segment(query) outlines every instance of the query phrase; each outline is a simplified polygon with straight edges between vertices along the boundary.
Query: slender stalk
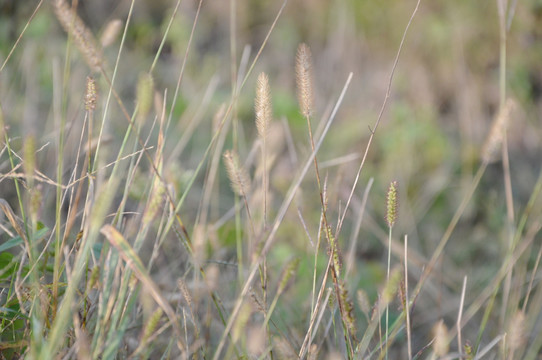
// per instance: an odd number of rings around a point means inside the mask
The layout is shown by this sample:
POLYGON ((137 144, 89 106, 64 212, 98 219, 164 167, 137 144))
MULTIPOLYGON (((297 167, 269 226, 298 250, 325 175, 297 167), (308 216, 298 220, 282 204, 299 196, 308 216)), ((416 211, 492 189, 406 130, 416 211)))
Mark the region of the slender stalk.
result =
POLYGON ((404 278, 405 286, 405 306, 406 326, 407 338, 408 360, 412 360, 412 346, 411 335, 410 312, 410 304, 408 288, 408 237, 406 234, 404 237, 404 272, 405 280, 404 278))
MULTIPOLYGON (((499 52, 499 109, 502 110, 506 102, 506 83, 507 61, 507 30, 506 21, 508 10, 508 0, 497 0, 497 4, 499 20, 500 47, 499 52)), ((512 251, 514 232, 514 209, 509 158, 508 151, 507 132, 506 127, 503 129, 502 152, 502 162, 505 194, 507 214, 507 221, 506 226, 508 242, 506 252, 512 251)), ((501 329, 504 332, 506 324, 506 316, 512 281, 512 273, 509 273, 505 280, 503 290, 503 302, 502 302, 500 323, 501 329)))
MULTIPOLYGON (((389 304, 386 305, 385 316, 385 348, 384 346, 386 356, 384 357, 388 360, 388 354, 389 350, 388 349, 389 345, 388 342, 389 320, 389 304)), ((388 283, 390 279, 391 257, 391 246, 392 232, 392 228, 390 225, 388 235, 388 246, 387 269, 387 274, 386 279, 388 283)))
MULTIPOLYGON (((387 276, 386 278, 387 282, 387 286, 389 286, 390 279, 391 261, 392 234, 392 230, 397 218, 398 206, 397 181, 392 181, 389 186, 387 194, 387 208, 386 215, 385 219, 389 229, 388 236, 388 246, 387 269, 387 276)), ((388 342, 389 322, 389 302, 387 302, 385 312, 385 356, 388 360, 388 350, 389 346, 388 342)))
POLYGON ((457 334, 458 348, 458 352, 461 359, 463 345, 462 344, 462 323, 461 325, 465 297, 467 280, 467 276, 465 276, 463 282, 461 297, 459 308, 459 312, 457 320, 457 334))

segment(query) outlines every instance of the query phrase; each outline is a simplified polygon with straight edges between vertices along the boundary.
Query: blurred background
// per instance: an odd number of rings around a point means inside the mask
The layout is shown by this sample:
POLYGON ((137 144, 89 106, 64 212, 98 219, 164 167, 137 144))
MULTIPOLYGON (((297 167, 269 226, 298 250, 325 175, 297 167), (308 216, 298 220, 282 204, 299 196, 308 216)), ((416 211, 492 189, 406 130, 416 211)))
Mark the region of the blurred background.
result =
MULTIPOLYGON (((414 263, 413 274, 418 273, 432 253, 469 186, 480 163, 481 150, 499 106, 499 24, 496 1, 473 1, 423 0, 410 28, 395 73, 390 97, 352 203, 340 241, 346 254, 361 208, 361 198, 370 178, 374 179, 355 249, 355 265, 349 284, 352 294, 363 288, 373 302, 385 276, 385 265, 387 229, 384 220, 386 188, 393 179, 399 182, 400 212, 394 234, 397 242, 408 233, 414 263)), ((295 51, 301 41, 309 45, 313 53, 315 92, 314 130, 329 115, 350 72, 354 77, 336 119, 318 155, 329 185, 329 205, 334 225, 346 202, 370 134, 384 100, 395 56, 410 16, 416 5, 415 1, 315 0, 289 0, 256 64, 240 93, 235 117, 239 120, 238 147, 242 159, 248 159, 257 135, 254 123, 254 92, 256 77, 262 70, 269 74, 280 159, 275 162, 271 175, 274 215, 295 173, 310 151, 305 121, 299 113, 295 91, 295 51)), ((222 103, 229 101, 238 71, 244 74, 260 48, 283 2, 275 0, 246 0, 228 1, 204 0, 173 113, 172 131, 168 132, 166 151, 169 178, 179 195, 211 140, 212 119, 222 103), (193 118, 200 119, 181 152, 176 147, 193 118)), ((490 165, 446 249, 435 280, 422 293, 414 315, 415 348, 419 350, 427 341, 430 327, 441 318, 453 326, 463 277, 469 275, 467 297, 494 275, 507 246, 506 213, 502 163, 498 161, 490 165)), ((66 37, 47 0, 41 5, 0 77, 0 97, 10 135, 16 141, 31 132, 39 135, 41 170, 54 178, 54 148, 46 146, 57 135, 53 119, 55 80, 61 78, 66 52, 66 37)), ((517 103, 509 121, 508 136, 512 184, 516 217, 525 209, 541 166, 542 56, 542 2, 534 0, 510 3, 506 80, 508 96, 517 103)), ((128 109, 133 110, 138 76, 150 68, 176 3, 172 0, 136 0, 115 84, 128 109)), ((313 172, 309 172, 306 183, 279 232, 279 240, 270 253, 270 266, 279 268, 292 253, 311 253, 310 245, 296 213, 298 209, 309 225, 309 233, 316 234, 319 217, 319 204, 313 172)), ((171 103, 199 2, 191 0, 181 3, 153 73, 155 89, 166 96, 168 107, 171 103)), ((0 0, 0 58, 3 62, 38 5, 38 1, 0 0)), ((79 0, 78 13, 98 38, 109 21, 116 19, 126 20, 131 1, 79 0)), ((82 117, 85 78, 90 72, 78 52, 72 50, 67 115, 69 122, 82 117)), ((303 332, 305 318, 295 310, 300 302, 306 307, 311 284, 297 283, 285 296, 291 301, 277 310, 283 319, 298 321, 303 332)), ((235 261, 230 224, 219 228, 207 257, 212 260, 235 261)), ((188 227, 195 220, 203 188, 203 177, 193 187, 181 212, 188 227)), ((210 215, 210 222, 219 220, 231 207, 233 195, 228 190, 228 180, 222 175, 220 197, 210 215)), ((117 147, 127 126, 117 106, 111 105, 111 147, 117 147)), ((120 39, 105 50, 109 69, 113 69, 120 39)), ((299 278, 311 278, 312 259, 302 260, 299 278)), ((67 146, 77 146, 80 132, 74 124, 68 135, 67 146)), ((466 337, 474 340, 478 325, 475 320, 466 325, 466 337)), ((5 181, 0 186, 4 198, 14 198, 12 186, 5 181)), ((130 199, 137 205, 137 190, 130 199)), ((302 336, 291 326, 295 338, 302 336)), ((226 148, 233 146, 228 136, 226 148)))

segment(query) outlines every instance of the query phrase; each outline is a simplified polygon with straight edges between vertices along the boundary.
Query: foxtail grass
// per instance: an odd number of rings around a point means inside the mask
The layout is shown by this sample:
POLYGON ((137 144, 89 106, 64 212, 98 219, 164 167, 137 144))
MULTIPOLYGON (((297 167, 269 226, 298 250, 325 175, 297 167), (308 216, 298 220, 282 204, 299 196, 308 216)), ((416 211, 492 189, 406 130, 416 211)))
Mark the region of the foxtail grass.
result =
POLYGON ((95 72, 99 72, 104 64, 104 59, 102 51, 92 32, 77 14, 76 9, 69 6, 66 0, 53 0, 52 2, 56 17, 64 29, 73 39, 74 43, 83 56, 91 70, 95 72))
MULTIPOLYGON (((386 213, 386 221, 389 230, 388 235, 388 245, 387 268, 386 279, 388 283, 390 280, 391 258, 392 234, 392 230, 397 218, 398 208, 398 194, 397 181, 392 181, 389 186, 387 194, 386 213)), ((386 349, 389 347, 388 339, 389 325, 389 306, 387 304, 385 314, 385 345, 386 349)), ((388 351, 386 350, 386 360, 387 358, 388 351)))
MULTIPOLYGON (((277 4, 276 14, 266 33, 251 40, 262 44, 254 52, 246 45, 241 54, 239 21, 246 9, 236 0, 229 2, 229 84, 223 84, 219 73, 212 75, 206 88, 195 90, 208 68, 207 62, 194 64, 191 49, 201 47, 197 33, 202 0, 185 13, 178 0, 151 45, 156 49, 146 69, 134 68, 124 48, 139 25, 132 20, 133 0, 126 19, 106 23, 99 41, 77 13, 77 1, 51 0, 49 8, 68 36, 63 75, 56 56, 53 60, 53 105, 54 135, 26 128, 19 139, 14 121, 19 103, 4 97, 6 87, 0 88, 0 134, 4 169, 0 177, 13 192, 0 199, 3 237, 0 247, 0 279, 3 285, 0 324, 0 348, 5 356, 45 359, 77 357, 86 359, 153 358, 317 358, 478 358, 491 355, 506 359, 536 359, 542 347, 542 336, 537 331, 542 293, 537 282, 542 251, 536 241, 542 226, 538 220, 542 171, 525 205, 512 192, 513 173, 508 155, 507 132, 513 125, 519 101, 508 100, 506 77, 506 43, 515 4, 497 0, 501 33, 499 106, 478 157, 479 166, 458 203, 442 195, 429 216, 446 214, 451 203, 456 209, 436 244, 422 244, 425 229, 404 239, 403 252, 392 239, 397 226, 399 184, 392 182, 388 190, 385 216, 374 222, 371 189, 379 174, 365 174, 367 161, 381 161, 381 157, 368 155, 380 133, 401 51, 420 2, 416 6, 404 31, 391 71, 380 112, 367 132, 362 152, 335 157, 346 145, 327 140, 339 118, 346 122, 353 111, 340 112, 350 85, 358 80, 350 73, 318 123, 322 100, 335 85, 316 86, 328 80, 313 68, 311 48, 301 43, 291 68, 283 67, 284 77, 276 76, 272 67, 254 77, 255 66, 264 67, 269 41, 287 2, 277 4), (465 274, 446 273, 458 260, 446 247, 457 241, 454 236, 470 206, 486 200, 479 188, 487 168, 495 171, 497 162, 503 169, 507 236, 500 260, 482 281, 479 273, 465 274), (274 124, 271 85, 296 77, 298 108, 283 99, 289 90, 273 89, 276 113, 281 113, 283 128, 274 124), (445 313, 431 307, 432 297, 450 295, 445 313), (373 238, 381 240, 387 261, 375 261, 373 238), (169 37, 182 35, 187 48, 179 53, 169 37), (306 153, 298 131, 297 120, 305 121, 306 153), (183 17, 194 16, 191 28, 178 23, 181 8, 183 17), (255 79, 254 114, 250 109, 254 93, 245 87, 255 79), (356 185, 369 178, 361 198, 356 185), (162 69, 166 57, 177 69, 162 69), (118 75, 129 73, 133 80, 126 83, 118 75), (351 172, 349 161, 359 161, 359 166, 351 172), (170 84, 163 74, 176 73, 170 84), (398 297, 402 307, 392 311, 398 297), (404 263, 396 265, 391 252, 404 263), (329 253, 319 250, 324 241, 329 253), (445 212, 434 214, 443 203, 445 212), (82 56, 71 53, 72 44, 82 56), (433 277, 443 274, 440 285, 433 277), (116 62, 107 58, 116 52, 116 62), (432 335, 428 324, 436 324, 432 335)), ((402 184, 402 209, 414 209, 410 231, 417 225, 416 185, 410 177, 402 184)), ((314 57, 319 60, 320 46, 314 46, 314 57)), ((7 58, 18 49, 19 38, 7 58)))

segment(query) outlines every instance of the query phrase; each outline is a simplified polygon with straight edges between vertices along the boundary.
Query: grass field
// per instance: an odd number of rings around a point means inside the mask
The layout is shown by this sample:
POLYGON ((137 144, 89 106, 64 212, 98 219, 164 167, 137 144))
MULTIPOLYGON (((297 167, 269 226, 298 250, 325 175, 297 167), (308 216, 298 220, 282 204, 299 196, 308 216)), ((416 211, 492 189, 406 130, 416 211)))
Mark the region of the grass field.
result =
POLYGON ((542 6, 537 0, 456 1, 194 0, 94 0, 0 1, 0 359, 540 359, 542 350, 541 190, 542 6))

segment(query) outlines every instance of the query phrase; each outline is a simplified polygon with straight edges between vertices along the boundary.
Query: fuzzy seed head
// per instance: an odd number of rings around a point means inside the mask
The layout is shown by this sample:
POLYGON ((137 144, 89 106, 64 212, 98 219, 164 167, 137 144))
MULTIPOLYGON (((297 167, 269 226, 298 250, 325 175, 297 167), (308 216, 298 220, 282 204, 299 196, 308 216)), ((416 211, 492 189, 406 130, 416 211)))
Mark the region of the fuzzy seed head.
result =
POLYGON ((163 314, 163 312, 161 308, 157 308, 152 314, 148 320, 141 337, 141 342, 146 342, 150 337, 156 329, 163 314))
POLYGON ((311 53, 310 49, 306 44, 302 43, 298 47, 296 59, 296 81, 297 85, 298 99, 301 111, 304 117, 308 118, 311 115, 313 107, 313 95, 312 72, 311 53))
POLYGON ((86 80, 86 84, 85 105, 85 109, 88 111, 95 110, 97 101, 97 94, 95 80, 93 77, 88 76, 86 80))
POLYGON ((341 303, 343 304, 345 315, 344 313, 343 317, 351 333, 355 334, 356 330, 355 324, 356 322, 354 316, 354 307, 349 297, 348 292, 345 285, 343 281, 339 281, 339 287, 341 299, 341 303))
POLYGON ((467 359, 472 359, 473 357, 473 350, 472 345, 468 339, 463 347, 463 350, 465 354, 467 359))
POLYGON ((266 310, 262 300, 254 290, 252 290, 248 293, 250 293, 250 296, 255 309, 259 312, 265 316, 266 314, 266 310))
POLYGON ((88 65, 93 71, 98 72, 104 63, 102 51, 97 42, 93 34, 83 21, 65 0, 53 0, 52 2, 55 14, 61 25, 67 33, 71 35, 74 43, 85 59, 88 65))
POLYGON ((307 357, 308 360, 316 360, 318 357, 318 347, 316 344, 312 344, 309 348, 308 352, 307 357))
POLYGON ((151 194, 148 201, 141 221, 144 226, 149 226, 151 222, 160 210, 163 200, 163 196, 165 192, 165 188, 162 182, 157 179, 155 179, 152 187, 151 194))
POLYGON ((284 269, 278 286, 277 293, 280 294, 283 292, 290 279, 294 276, 297 270, 300 260, 299 258, 295 258, 289 262, 284 269))
POLYGON ((328 225, 327 230, 327 235, 329 243, 329 251, 333 258, 333 264, 334 272, 337 277, 341 277, 340 276, 342 269, 342 263, 338 245, 330 227, 328 225))
POLYGON ((92 270, 90 277, 90 279, 87 286, 87 291, 91 289, 95 286, 99 287, 100 269, 100 267, 99 266, 95 266, 92 270))
POLYGON ((434 326, 433 331, 434 338, 433 347, 435 353, 438 357, 442 357, 449 353, 449 337, 448 330, 443 320, 442 319, 434 326))
POLYGON ((261 138, 265 138, 272 116, 272 111, 270 91, 269 82, 268 76, 262 72, 258 77, 257 82, 255 104, 256 125, 258 133, 261 138))
POLYGON ((515 101, 508 99, 493 121, 490 131, 483 146, 481 156, 482 161, 489 163, 497 161, 500 155, 499 151, 501 147, 508 124, 510 120, 510 115, 515 105, 515 101))
POLYGON ((139 77, 137 85, 136 95, 138 106, 138 112, 139 118, 143 118, 147 116, 153 105, 154 100, 154 96, 153 79, 151 75, 147 73, 142 73, 139 77))
POLYGON ((389 279, 386 284, 383 291, 382 297, 382 301, 384 305, 388 304, 392 301, 396 294, 398 290, 399 284, 401 280, 402 275, 400 269, 396 267, 392 269, 389 279))
POLYGON ((117 38, 119 34, 123 24, 122 20, 118 19, 112 19, 107 25, 100 38, 100 42, 103 48, 105 48, 113 44, 117 38))
POLYGON ((391 229, 394 225, 397 218, 398 203, 397 186, 397 180, 390 183, 387 194, 387 208, 385 221, 391 229))
POLYGON ((234 344, 242 337, 246 335, 247 324, 250 318, 252 311, 250 304, 245 302, 240 309, 236 320, 233 326, 232 331, 232 337, 234 344))
POLYGON ((525 321, 526 323, 525 313, 522 311, 517 311, 513 316, 510 322, 508 332, 508 342, 510 349, 514 351, 518 349, 524 345, 526 338, 526 326, 525 321))
POLYGON ((232 188, 235 193, 240 196, 246 196, 247 191, 250 187, 250 179, 248 173, 240 164, 237 154, 233 151, 227 150, 223 156, 228 176, 230 180, 232 188))
POLYGON ((180 289, 183 296, 188 306, 191 307, 192 305, 192 298, 188 289, 188 287, 184 281, 183 279, 178 279, 177 282, 178 288, 180 289))
POLYGON ((357 302, 359 307, 366 317, 369 317, 369 312, 370 314, 371 308, 369 298, 367 294, 364 290, 360 289, 358 289, 356 294, 357 296, 357 302))

